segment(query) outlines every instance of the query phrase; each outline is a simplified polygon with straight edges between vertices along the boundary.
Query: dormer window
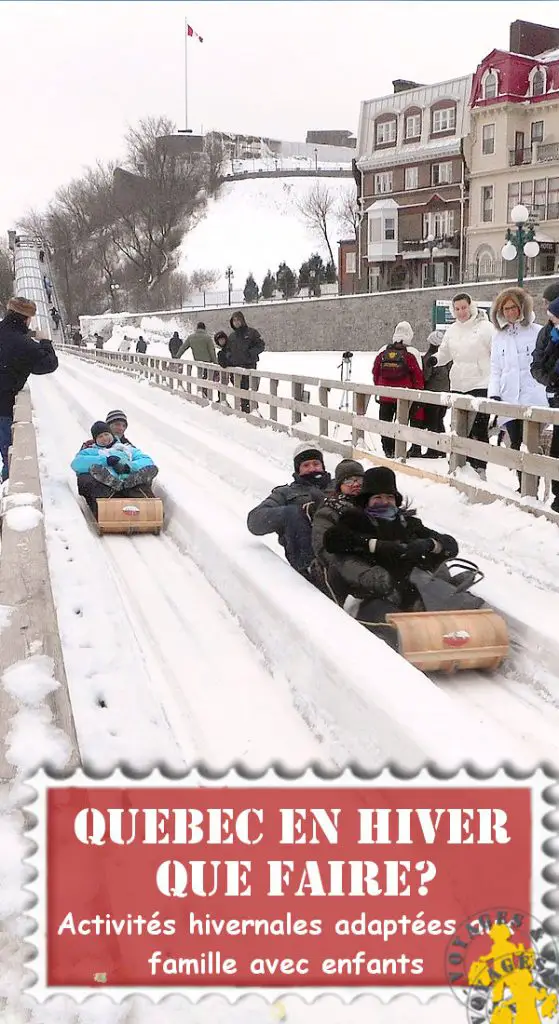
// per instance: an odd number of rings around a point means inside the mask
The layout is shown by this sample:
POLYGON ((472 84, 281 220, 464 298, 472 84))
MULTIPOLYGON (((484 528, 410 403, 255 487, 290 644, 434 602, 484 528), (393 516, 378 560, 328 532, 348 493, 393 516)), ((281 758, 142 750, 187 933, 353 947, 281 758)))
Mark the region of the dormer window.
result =
POLYGON ((378 122, 377 121, 375 137, 377 146, 384 145, 395 144, 397 132, 397 123, 395 119, 378 122))
POLYGON ((540 96, 545 94, 546 86, 546 78, 544 70, 540 68, 536 68, 531 77, 531 96, 540 96))
POLYGON ((496 98, 498 94, 498 83, 496 71, 491 70, 486 73, 483 82, 483 99, 488 100, 496 98))
POLYGON ((434 110, 432 114, 432 134, 436 134, 444 132, 451 132, 455 131, 456 123, 456 106, 445 107, 434 110))

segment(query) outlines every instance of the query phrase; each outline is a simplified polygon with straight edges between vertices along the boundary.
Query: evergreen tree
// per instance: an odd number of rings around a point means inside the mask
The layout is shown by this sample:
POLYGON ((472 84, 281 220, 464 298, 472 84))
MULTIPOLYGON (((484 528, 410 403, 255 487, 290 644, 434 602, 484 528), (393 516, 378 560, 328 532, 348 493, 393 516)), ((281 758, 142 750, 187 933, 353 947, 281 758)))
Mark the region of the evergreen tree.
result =
POLYGON ((247 303, 257 302, 259 298, 259 288, 251 272, 247 278, 243 292, 245 301, 247 303))
POLYGON ((299 273, 299 289, 308 289, 309 298, 312 295, 317 296, 321 295, 320 286, 326 279, 326 270, 321 256, 317 253, 313 253, 309 259, 301 265, 299 273))
POLYGON ((338 279, 337 270, 335 265, 333 262, 329 262, 325 269, 325 283, 331 284, 335 284, 338 279))
POLYGON ((269 300, 273 298, 274 293, 276 289, 276 280, 269 269, 262 283, 261 294, 263 298, 269 300))
POLYGON ((293 298, 297 291, 297 280, 292 270, 291 270, 284 261, 279 267, 276 276, 277 285, 284 299, 293 298))
POLYGON ((307 289, 309 287, 310 273, 310 261, 308 260, 301 264, 298 277, 298 282, 299 290, 307 289))

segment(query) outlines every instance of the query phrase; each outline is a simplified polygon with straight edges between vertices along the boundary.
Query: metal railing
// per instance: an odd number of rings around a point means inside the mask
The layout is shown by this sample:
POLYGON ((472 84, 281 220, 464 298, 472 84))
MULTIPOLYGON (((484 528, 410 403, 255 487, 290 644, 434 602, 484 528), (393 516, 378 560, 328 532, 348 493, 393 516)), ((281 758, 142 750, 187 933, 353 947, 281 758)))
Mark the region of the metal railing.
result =
POLYGON ((319 439, 326 449, 346 452, 348 447, 336 440, 335 431, 342 425, 350 428, 352 447, 358 447, 366 433, 395 440, 395 458, 405 461, 408 443, 445 453, 449 458, 449 478, 433 472, 427 475, 452 484, 478 500, 505 500, 535 514, 545 515, 557 522, 558 516, 544 508, 520 503, 522 497, 536 497, 540 478, 559 481, 559 461, 541 453, 541 432, 548 424, 559 425, 559 409, 519 406, 460 395, 395 388, 380 388, 373 385, 239 368, 221 369, 214 364, 199 363, 191 360, 176 361, 168 358, 68 347, 66 351, 84 359, 149 380, 157 386, 180 393, 187 399, 205 404, 214 401, 219 394, 233 399, 233 408, 216 401, 215 409, 242 415, 241 401, 250 402, 250 420, 260 425, 267 420, 277 429, 292 430, 305 418, 316 419, 318 429, 315 433, 296 430, 298 434, 319 439), (506 498, 452 477, 471 457, 521 473, 521 496, 506 498), (524 452, 481 442, 468 437, 476 413, 522 420, 524 452), (451 409, 450 433, 438 433, 408 425, 411 406, 417 404, 451 409), (370 400, 383 396, 396 402, 396 420, 391 424, 366 415, 370 400), (329 405, 332 393, 343 396, 337 409, 329 405), (278 409, 288 410, 289 424, 278 420, 278 409), (250 390, 241 389, 242 376, 249 376, 250 390), (262 380, 268 383, 269 391, 259 390, 262 380))

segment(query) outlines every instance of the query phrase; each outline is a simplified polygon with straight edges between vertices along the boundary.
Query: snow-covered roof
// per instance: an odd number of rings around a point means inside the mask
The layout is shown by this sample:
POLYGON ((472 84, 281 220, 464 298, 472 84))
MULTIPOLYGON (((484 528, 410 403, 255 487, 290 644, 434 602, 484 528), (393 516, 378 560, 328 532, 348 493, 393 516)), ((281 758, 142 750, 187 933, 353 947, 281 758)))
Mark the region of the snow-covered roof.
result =
POLYGON ((461 152, 461 137, 453 136, 442 139, 408 144, 367 154, 358 160, 358 167, 362 170, 369 170, 379 167, 386 167, 416 164, 424 160, 430 160, 438 156, 445 157, 458 156, 461 152))

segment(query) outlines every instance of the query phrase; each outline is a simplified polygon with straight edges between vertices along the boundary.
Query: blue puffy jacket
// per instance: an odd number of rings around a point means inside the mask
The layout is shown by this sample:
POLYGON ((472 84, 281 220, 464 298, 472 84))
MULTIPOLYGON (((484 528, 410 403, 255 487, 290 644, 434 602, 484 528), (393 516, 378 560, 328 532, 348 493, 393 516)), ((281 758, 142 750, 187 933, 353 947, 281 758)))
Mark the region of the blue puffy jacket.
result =
MULTIPOLYGON (((112 455, 118 457, 121 462, 129 465, 132 472, 154 465, 153 460, 137 448, 127 445, 123 445, 117 442, 109 447, 101 447, 96 445, 80 450, 71 462, 71 467, 77 475, 88 473, 93 465, 107 465, 107 458, 112 455)), ((107 466, 116 479, 119 475, 113 467, 107 466)))

